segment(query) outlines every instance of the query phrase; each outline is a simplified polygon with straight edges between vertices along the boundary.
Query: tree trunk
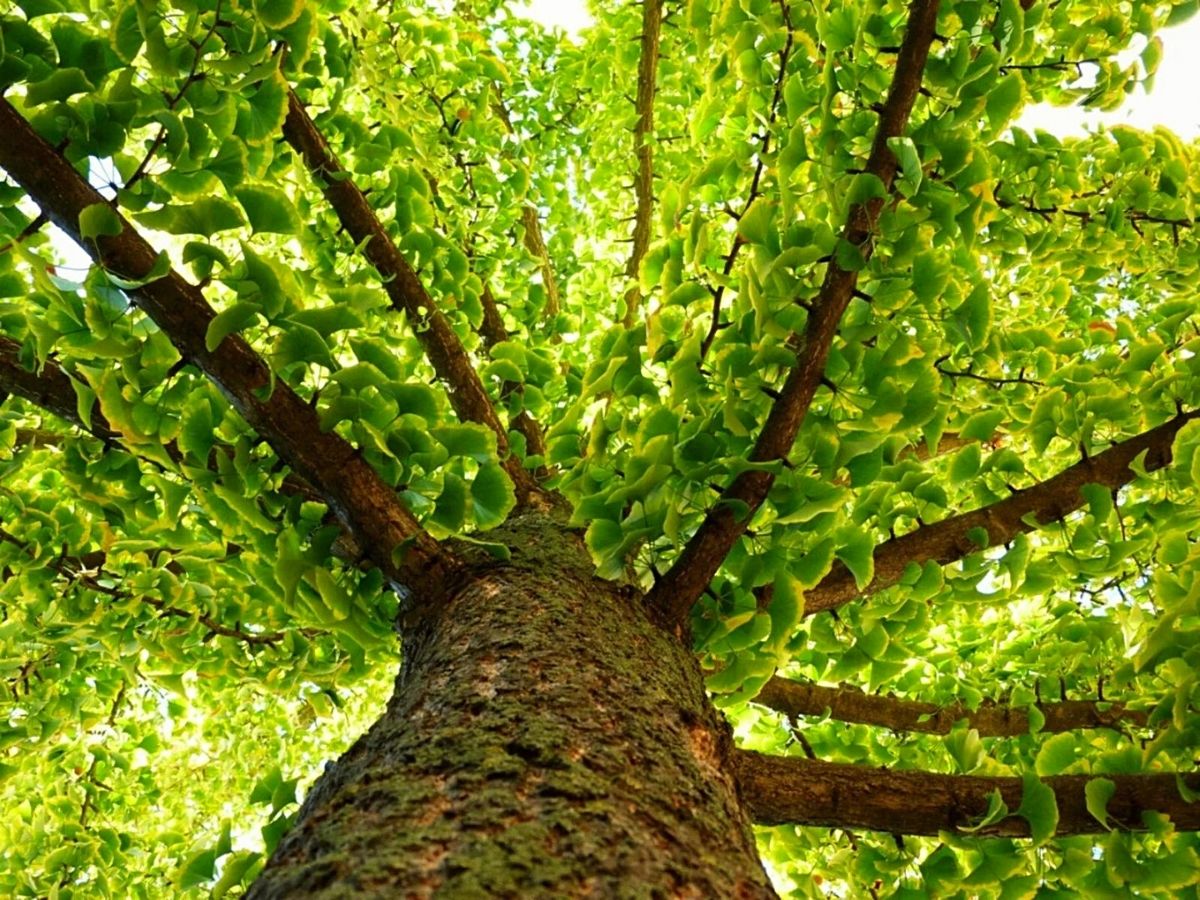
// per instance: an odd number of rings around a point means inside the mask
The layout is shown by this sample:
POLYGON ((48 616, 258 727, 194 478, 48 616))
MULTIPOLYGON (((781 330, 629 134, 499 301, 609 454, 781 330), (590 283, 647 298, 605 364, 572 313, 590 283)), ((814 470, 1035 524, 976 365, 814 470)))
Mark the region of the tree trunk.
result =
POLYGON ((704 695, 702 676, 690 650, 651 622, 639 597, 617 585, 596 580, 580 539, 542 517, 529 514, 487 535, 511 546, 511 562, 479 561, 466 578, 425 602, 403 636, 403 664, 383 718, 317 781, 296 820, 247 896, 255 899, 283 897, 773 897, 730 772, 731 733, 704 695))

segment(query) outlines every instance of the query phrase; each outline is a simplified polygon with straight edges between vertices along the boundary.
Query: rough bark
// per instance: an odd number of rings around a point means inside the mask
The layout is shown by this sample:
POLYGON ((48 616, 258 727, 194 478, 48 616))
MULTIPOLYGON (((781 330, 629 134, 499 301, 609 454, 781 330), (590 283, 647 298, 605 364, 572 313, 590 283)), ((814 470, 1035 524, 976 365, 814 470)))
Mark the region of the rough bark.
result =
MULTIPOLYGON (((1014 737, 1030 734, 1030 711, 1026 708, 988 701, 973 710, 958 703, 944 706, 887 695, 868 694, 853 686, 832 687, 810 682, 800 682, 776 676, 770 679, 756 698, 756 702, 789 716, 821 716, 827 713, 833 720, 890 728, 896 731, 948 734, 957 722, 963 720, 982 737, 1014 737)), ((1148 718, 1146 711, 1128 709, 1121 703, 1080 700, 1065 700, 1036 704, 1043 718, 1041 733, 1055 733, 1080 729, 1145 727, 1148 718)))
POLYGON ((425 607, 427 615, 404 635, 403 662, 394 694, 381 720, 320 778, 249 896, 255 900, 284 897, 768 897, 773 896, 731 777, 732 735, 705 698, 702 677, 690 653, 653 624, 629 592, 591 577, 592 565, 578 537, 541 517, 527 514, 488 534, 513 548, 511 563, 479 562, 468 578, 425 607))
MULTIPOLYGON (((765 469, 747 469, 730 482, 673 565, 649 593, 646 599, 668 625, 683 622, 769 493, 776 476, 765 469)), ((843 269, 834 258, 829 260, 821 289, 812 303, 806 326, 797 343, 797 359, 769 413, 751 453, 751 462, 766 463, 786 460, 824 374, 825 363, 840 320, 857 287, 858 271, 843 269)), ((865 170, 890 191, 899 162, 887 144, 889 139, 904 134, 919 91, 928 54, 935 35, 939 0, 913 0, 891 87, 879 116, 879 123, 865 170)), ((841 239, 868 261, 873 253, 875 233, 885 200, 880 196, 852 206, 841 239)))
POLYGON ((805 616, 837 608, 862 595, 870 595, 898 583, 910 563, 922 564, 931 560, 944 566, 983 549, 969 534, 979 528, 987 534, 987 547, 1004 545, 1017 536, 1063 518, 1084 505, 1083 486, 1094 483, 1114 491, 1134 480, 1138 473, 1131 466, 1141 456, 1141 468, 1150 473, 1170 465, 1174 440, 1180 429, 1200 413, 1181 413, 1164 423, 1117 444, 1101 453, 1084 459, 1055 476, 990 505, 925 526, 881 544, 874 552, 874 574, 871 583, 861 591, 851 571, 840 561, 836 561, 828 574, 805 597, 805 616))
MULTIPOLYGON (((899 771, 791 757, 777 757, 739 750, 733 756, 741 788, 756 823, 767 825, 792 824, 864 829, 909 835, 936 835, 942 831, 957 832, 983 819, 992 793, 998 790, 1010 812, 1020 808, 1024 784, 1021 778, 938 774, 927 772, 899 771)), ((1200 789, 1200 773, 1160 773, 1132 775, 1062 775, 1041 780, 1055 792, 1059 814, 1056 835, 1102 834, 1110 830, 1087 810, 1085 786, 1093 778, 1108 778, 1116 787, 1107 805, 1108 826, 1126 830, 1144 830, 1143 813, 1153 811, 1169 815, 1177 830, 1200 830, 1200 803, 1189 803, 1180 796, 1180 779, 1193 791, 1200 789)), ((979 836, 1029 837, 1028 820, 1011 814, 975 832, 979 836)))

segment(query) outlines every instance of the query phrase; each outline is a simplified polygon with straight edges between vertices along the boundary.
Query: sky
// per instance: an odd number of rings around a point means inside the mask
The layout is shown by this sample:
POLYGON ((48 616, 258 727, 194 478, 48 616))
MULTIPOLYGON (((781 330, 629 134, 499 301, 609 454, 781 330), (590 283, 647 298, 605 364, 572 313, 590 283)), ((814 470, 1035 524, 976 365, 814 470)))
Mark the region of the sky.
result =
MULTIPOLYGON (((1127 124, 1146 129, 1163 124, 1185 139, 1200 138, 1200 105, 1195 94, 1200 87, 1200 14, 1184 24, 1160 33, 1164 43, 1164 56, 1151 93, 1147 95, 1139 89, 1122 108, 1111 113, 1088 113, 1081 109, 1056 107, 1044 104, 1028 108, 1018 124, 1030 128, 1041 128, 1061 136, 1078 135, 1101 124, 1127 124)), ((585 0, 528 0, 523 4, 514 4, 514 8, 524 7, 525 14, 545 25, 576 33, 590 22, 585 0)))

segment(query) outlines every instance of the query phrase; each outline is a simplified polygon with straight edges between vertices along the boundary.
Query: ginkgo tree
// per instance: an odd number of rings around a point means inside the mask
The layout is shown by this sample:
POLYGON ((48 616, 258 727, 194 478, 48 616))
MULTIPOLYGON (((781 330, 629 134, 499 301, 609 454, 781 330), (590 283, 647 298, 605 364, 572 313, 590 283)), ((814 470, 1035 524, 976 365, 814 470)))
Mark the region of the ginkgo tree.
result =
POLYGON ((1200 601, 1200 332, 1197 328, 1196 151, 1169 132, 1123 128, 1067 140, 1013 124, 1031 101, 1113 108, 1159 64, 1158 29, 1193 14, 1197 0, 866 0, 593 0, 595 23, 575 42, 522 19, 497 0, 355 4, 345 0, 11 0, 0 17, 0 820, 0 893, 12 897, 673 896, 1183 896, 1200 882, 1198 744, 1200 601))

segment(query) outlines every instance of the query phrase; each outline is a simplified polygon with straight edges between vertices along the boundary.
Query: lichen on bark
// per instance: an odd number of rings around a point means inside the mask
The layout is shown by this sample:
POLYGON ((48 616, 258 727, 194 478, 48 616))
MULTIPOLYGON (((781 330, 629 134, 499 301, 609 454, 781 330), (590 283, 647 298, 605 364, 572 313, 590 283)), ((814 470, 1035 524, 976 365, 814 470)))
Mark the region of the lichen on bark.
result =
POLYGON ((488 535, 511 546, 511 561, 479 561, 459 583, 421 605, 424 615, 403 637, 404 661, 385 715, 318 781, 249 897, 434 896, 590 896, 773 897, 727 763, 732 736, 705 696, 700 672, 688 649, 651 622, 639 598, 625 588, 592 578, 592 565, 579 538, 548 518, 530 513, 488 535))

